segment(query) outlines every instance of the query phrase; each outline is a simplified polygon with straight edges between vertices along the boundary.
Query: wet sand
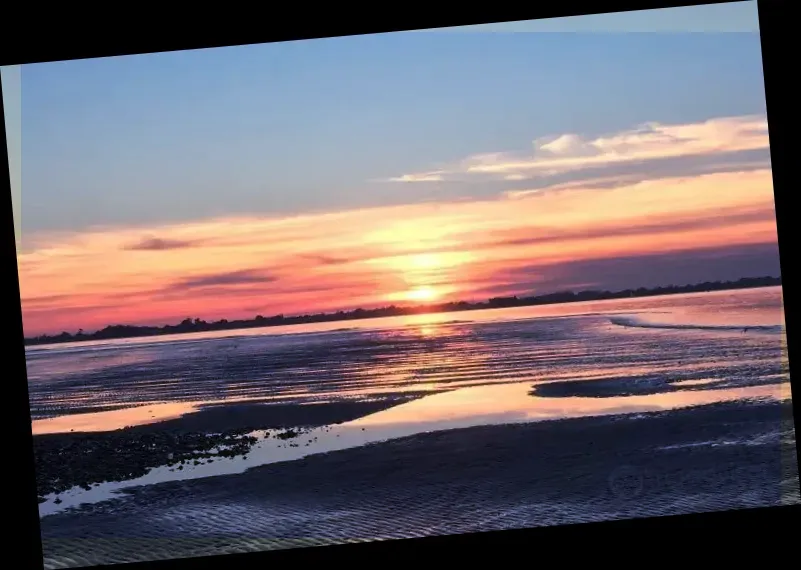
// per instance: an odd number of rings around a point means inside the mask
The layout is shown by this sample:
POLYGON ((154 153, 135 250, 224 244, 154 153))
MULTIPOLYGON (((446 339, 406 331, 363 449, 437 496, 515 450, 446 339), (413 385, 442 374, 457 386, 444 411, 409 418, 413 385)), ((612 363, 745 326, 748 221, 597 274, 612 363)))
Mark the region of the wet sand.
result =
POLYGON ((296 546, 422 536, 782 504, 798 501, 798 474, 790 403, 734 402, 674 411, 459 429, 418 435, 254 468, 240 474, 166 483, 126 490, 121 498, 46 517, 41 520, 46 568, 55 568, 261 550, 296 546))
MULTIPOLYGON (((294 430, 343 423, 408 401, 415 396, 399 396, 370 402, 347 401, 300 405, 246 403, 210 406, 178 418, 99 433, 63 433, 36 435, 34 441, 38 492, 42 503, 45 495, 66 490, 74 486, 87 488, 95 483, 126 480, 144 475, 151 468, 172 463, 208 461, 218 456, 213 450, 224 447, 223 456, 245 456, 255 439, 245 434, 256 430, 277 429, 294 430)), ((289 436, 296 432, 286 431, 289 436)))

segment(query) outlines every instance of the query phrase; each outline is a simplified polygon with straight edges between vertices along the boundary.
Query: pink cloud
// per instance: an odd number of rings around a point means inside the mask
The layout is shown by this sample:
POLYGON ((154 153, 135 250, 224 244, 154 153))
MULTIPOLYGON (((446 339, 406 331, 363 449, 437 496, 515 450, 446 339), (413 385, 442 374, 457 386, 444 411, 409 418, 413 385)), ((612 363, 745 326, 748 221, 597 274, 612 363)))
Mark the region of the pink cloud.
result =
MULTIPOLYGON (((772 180, 769 168, 619 183, 607 188, 590 183, 534 190, 523 185, 516 192, 487 199, 411 204, 286 217, 246 217, 213 219, 153 227, 103 228, 78 234, 31 235, 32 249, 18 254, 24 321, 27 334, 94 329, 117 323, 165 323, 177 318, 250 318, 254 307, 264 314, 313 312, 401 303, 423 286, 445 299, 473 298, 492 290, 515 290, 517 284, 507 278, 520 268, 539 267, 541 281, 557 286, 557 267, 595 260, 665 255, 697 249, 776 243, 772 180)), ((465 172, 478 168, 508 176, 524 171, 560 168, 593 160, 614 160, 679 153, 712 153, 716 149, 751 148, 767 143, 759 118, 713 120, 699 125, 655 126, 590 141, 569 136, 538 143, 541 153, 523 162, 498 153, 461 164, 465 172)), ((562 283, 588 282, 582 277, 564 277, 562 283)))

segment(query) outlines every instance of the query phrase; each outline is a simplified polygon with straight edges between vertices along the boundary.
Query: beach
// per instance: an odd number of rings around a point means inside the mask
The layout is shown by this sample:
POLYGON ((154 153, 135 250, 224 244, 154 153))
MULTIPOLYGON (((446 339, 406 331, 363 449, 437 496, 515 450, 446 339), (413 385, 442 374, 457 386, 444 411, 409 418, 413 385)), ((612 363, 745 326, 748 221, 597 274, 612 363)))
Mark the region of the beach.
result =
POLYGON ((119 344, 91 348, 40 348, 29 361, 42 532, 46 568, 55 568, 572 523, 798 503, 799 486, 780 289, 764 289, 532 309, 489 311, 468 323, 447 317, 343 330, 119 344))
POLYGON ((46 567, 52 568, 250 551, 297 546, 434 535, 787 504, 798 502, 798 477, 792 419, 788 404, 735 403, 668 412, 461 429, 421 435, 255 468, 241 474, 159 484, 132 490, 124 498, 42 518, 46 567))

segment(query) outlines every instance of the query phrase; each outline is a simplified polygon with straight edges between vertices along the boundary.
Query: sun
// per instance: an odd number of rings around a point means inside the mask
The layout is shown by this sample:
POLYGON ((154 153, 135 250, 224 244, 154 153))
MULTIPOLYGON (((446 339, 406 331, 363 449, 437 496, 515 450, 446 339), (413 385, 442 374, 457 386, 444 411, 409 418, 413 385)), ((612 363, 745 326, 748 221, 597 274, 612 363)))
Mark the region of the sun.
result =
POLYGON ((410 301, 423 302, 427 302, 435 300, 440 296, 437 290, 428 286, 420 286, 422 287, 417 287, 405 293, 405 298, 410 301))

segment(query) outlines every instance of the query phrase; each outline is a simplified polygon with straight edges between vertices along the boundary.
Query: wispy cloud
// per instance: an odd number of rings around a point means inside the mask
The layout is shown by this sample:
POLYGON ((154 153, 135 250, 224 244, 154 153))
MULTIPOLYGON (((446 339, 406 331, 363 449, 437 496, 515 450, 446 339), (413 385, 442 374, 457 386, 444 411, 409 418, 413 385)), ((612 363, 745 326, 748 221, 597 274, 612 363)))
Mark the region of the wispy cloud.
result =
POLYGON ((415 183, 424 182, 440 182, 444 180, 445 172, 443 171, 432 171, 434 172, 429 172, 414 174, 406 174, 401 176, 388 179, 388 181, 393 182, 415 183))
POLYGON ((578 241, 624 237, 638 238, 664 234, 671 234, 719 228, 723 224, 734 226, 756 223, 762 224, 775 222, 775 211, 772 207, 746 208, 721 208, 713 212, 699 212, 697 216, 692 217, 671 215, 655 216, 635 221, 628 225, 617 223, 600 223, 595 226, 577 231, 573 228, 561 229, 550 227, 539 228, 535 227, 515 228, 507 231, 494 233, 492 241, 488 241, 483 247, 489 249, 506 246, 528 246, 559 242, 578 241))
POLYGON ((361 255, 350 255, 345 254, 337 256, 324 254, 310 254, 299 256, 303 259, 316 264, 327 266, 339 266, 361 261, 365 259, 363 252, 361 255))
POLYGON ((178 280, 171 284, 170 288, 174 290, 192 289, 226 285, 238 285, 271 283, 277 281, 277 277, 259 270, 248 269, 237 271, 203 275, 190 277, 178 280))
POLYGON ((540 143, 535 157, 526 162, 498 153, 462 162, 460 173, 469 177, 476 166, 492 166, 489 172, 479 169, 475 176, 527 175, 514 192, 467 200, 433 201, 297 216, 220 218, 142 228, 109 228, 73 234, 31 236, 36 248, 18 255, 26 333, 97 328, 116 322, 168 322, 176 317, 227 318, 249 317, 244 308, 259 307, 262 314, 293 313, 381 305, 402 300, 408 291, 421 286, 435 287, 446 298, 480 298, 488 291, 566 287, 578 283, 613 283, 615 266, 633 275, 636 261, 613 263, 615 259, 648 259, 648 271, 678 282, 724 271, 724 264, 693 262, 683 266, 677 259, 702 259, 686 252, 701 250, 730 252, 734 272, 738 250, 777 243, 771 174, 763 122, 750 119, 712 121, 689 127, 652 127, 604 138, 556 137, 540 143), (568 178, 542 174, 570 167, 568 178), (142 255, 142 251, 158 251, 158 255, 142 255))
POLYGON ((567 133, 540 138, 533 141, 531 150, 518 153, 487 153, 466 157, 458 163, 434 172, 408 173, 391 179, 406 182, 429 181, 434 176, 440 181, 476 178, 503 180, 520 180, 553 177, 592 168, 596 171, 613 167, 619 168, 634 165, 647 171, 651 161, 663 162, 672 160, 675 165, 679 165, 678 159, 708 159, 733 153, 769 149, 768 128, 766 118, 758 116, 747 116, 710 119, 701 123, 683 124, 647 123, 626 131, 593 138, 567 133))
POLYGON ((746 245, 687 248, 676 251, 638 254, 596 259, 576 259, 555 265, 534 260, 507 268, 495 269, 490 280, 476 281, 477 290, 484 298, 499 295, 524 295, 540 291, 552 291, 572 289, 595 289, 618 290, 630 288, 663 286, 672 284, 677 285, 715 280, 736 280, 744 276, 778 275, 780 271, 779 251, 776 242, 746 245))
POLYGON ((187 240, 171 239, 165 239, 153 237, 149 237, 130 244, 124 245, 122 249, 133 251, 162 251, 187 248, 199 245, 197 242, 187 240))

